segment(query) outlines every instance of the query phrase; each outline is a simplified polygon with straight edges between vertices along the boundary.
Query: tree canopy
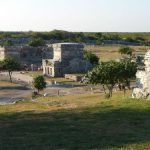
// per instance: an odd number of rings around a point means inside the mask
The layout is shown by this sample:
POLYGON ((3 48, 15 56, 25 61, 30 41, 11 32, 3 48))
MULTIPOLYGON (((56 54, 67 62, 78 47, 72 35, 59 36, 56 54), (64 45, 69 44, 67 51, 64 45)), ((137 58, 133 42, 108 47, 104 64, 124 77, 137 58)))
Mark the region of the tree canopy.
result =
POLYGON ((127 85, 128 84, 129 86, 130 79, 134 77, 137 70, 136 69, 136 64, 130 61, 114 62, 116 61, 110 61, 108 62, 103 62, 101 63, 90 72, 89 72, 87 76, 90 82, 90 83, 95 84, 100 84, 104 86, 102 87, 106 86, 107 90, 108 89, 110 97, 112 96, 113 87, 118 83, 122 83, 127 85))
POLYGON ((45 45, 44 41, 40 38, 36 38, 38 39, 33 39, 29 42, 29 46, 36 47, 40 46, 44 46, 45 45))
POLYGON ((40 38, 43 40, 47 40, 53 43, 54 42, 77 42, 97 44, 101 44, 106 40, 117 41, 121 41, 128 42, 132 44, 150 45, 150 38, 149 33, 110 33, 102 32, 104 33, 96 32, 71 32, 59 30, 52 30, 54 31, 46 32, 35 32, 31 31, 27 32, 0 32, 0 39, 3 41, 7 40, 11 38, 20 39, 18 38, 23 38, 36 39, 40 38))
POLYGON ((129 55, 130 57, 131 58, 134 51, 134 49, 130 47, 126 46, 122 47, 117 51, 122 55, 123 54, 129 55))
POLYGON ((46 88, 46 84, 45 79, 43 76, 36 76, 38 77, 34 78, 33 85, 36 90, 37 88, 38 93, 40 92, 38 91, 44 90, 42 89, 46 88))
POLYGON ((97 65, 99 63, 99 59, 98 56, 88 51, 85 51, 84 54, 84 59, 88 61, 93 65, 97 65))
POLYGON ((7 41, 3 41, 1 44, 1 46, 13 46, 13 42, 10 40, 5 40, 7 41))
POLYGON ((21 66, 19 62, 14 58, 8 58, 4 59, 4 60, 0 62, 1 70, 8 71, 8 73, 10 78, 10 82, 12 82, 12 75, 13 71, 17 71, 20 70, 21 66))

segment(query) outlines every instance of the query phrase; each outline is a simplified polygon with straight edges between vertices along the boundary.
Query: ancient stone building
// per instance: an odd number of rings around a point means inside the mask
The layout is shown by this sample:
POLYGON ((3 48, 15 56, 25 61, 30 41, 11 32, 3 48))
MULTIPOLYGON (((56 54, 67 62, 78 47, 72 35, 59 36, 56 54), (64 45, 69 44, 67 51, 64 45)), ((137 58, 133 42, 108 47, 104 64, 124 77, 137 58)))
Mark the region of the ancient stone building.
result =
POLYGON ((84 46, 82 44, 74 43, 59 43, 51 45, 53 48, 53 59, 43 59, 43 74, 48 76, 55 77, 60 77, 65 75, 63 74, 76 73, 84 73, 86 72, 92 67, 91 64, 83 59, 84 46))
POLYGON ((13 57, 17 59, 22 65, 24 64, 29 65, 33 64, 38 65, 42 65, 42 59, 53 58, 53 50, 51 46, 45 47, 38 47, 22 46, 8 46, 4 47, 0 47, 0 60, 2 60, 8 57, 13 57))
POLYGON ((136 82, 136 86, 137 86, 133 91, 133 98, 142 98, 147 99, 145 98, 149 99, 150 97, 150 51, 148 51, 145 55, 144 59, 145 69, 143 70, 138 70, 136 74, 137 81, 136 82))

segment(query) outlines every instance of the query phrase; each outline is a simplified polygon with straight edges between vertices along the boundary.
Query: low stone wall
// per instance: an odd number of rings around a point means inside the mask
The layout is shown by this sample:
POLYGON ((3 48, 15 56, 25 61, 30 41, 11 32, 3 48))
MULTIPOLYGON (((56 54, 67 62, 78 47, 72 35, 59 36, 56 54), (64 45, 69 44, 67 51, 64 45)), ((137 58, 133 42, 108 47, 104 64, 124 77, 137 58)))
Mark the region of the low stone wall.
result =
POLYGON ((78 82, 82 80, 83 76, 79 75, 69 74, 65 74, 65 78, 68 79, 78 82))

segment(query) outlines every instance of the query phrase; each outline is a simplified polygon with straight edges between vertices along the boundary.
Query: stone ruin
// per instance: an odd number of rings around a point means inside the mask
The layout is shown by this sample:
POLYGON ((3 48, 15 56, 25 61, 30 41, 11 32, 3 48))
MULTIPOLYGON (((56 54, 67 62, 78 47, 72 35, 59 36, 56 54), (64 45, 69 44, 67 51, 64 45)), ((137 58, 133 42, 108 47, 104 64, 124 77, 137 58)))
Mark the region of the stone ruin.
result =
POLYGON ((5 47, 0 47, 0 60, 4 60, 5 58, 12 57, 16 59, 20 62, 22 66, 26 66, 30 68, 32 64, 33 65, 39 67, 43 66, 42 65, 42 59, 53 58, 53 50, 51 46, 38 47, 24 46, 3 46, 5 47))
POLYGON ((84 45, 77 43, 55 43, 57 44, 52 44, 42 47, 21 46, 8 46, 0 47, 0 61, 6 59, 4 58, 12 57, 17 59, 25 70, 38 70, 43 68, 43 74, 48 76, 55 77, 61 77, 65 75, 63 74, 81 73, 85 73, 92 68, 92 66, 88 61, 84 60, 83 55, 84 49, 84 45))
POLYGON ((17 59, 22 64, 42 64, 42 59, 51 58, 53 58, 53 50, 51 46, 38 47, 24 46, 3 46, 5 47, 0 47, 0 60, 2 60, 8 57, 12 57, 17 59))
POLYGON ((85 73, 91 69, 92 67, 92 66, 88 61, 84 60, 83 55, 84 49, 84 45, 77 43, 59 43, 55 44, 52 44, 53 50, 53 59, 43 59, 43 74, 47 76, 54 77, 61 77, 65 75, 66 74, 81 73, 85 73))
POLYGON ((150 50, 145 54, 144 61, 145 66, 143 70, 138 70, 136 74, 136 88, 134 88, 132 96, 133 98, 142 99, 150 99, 150 50))

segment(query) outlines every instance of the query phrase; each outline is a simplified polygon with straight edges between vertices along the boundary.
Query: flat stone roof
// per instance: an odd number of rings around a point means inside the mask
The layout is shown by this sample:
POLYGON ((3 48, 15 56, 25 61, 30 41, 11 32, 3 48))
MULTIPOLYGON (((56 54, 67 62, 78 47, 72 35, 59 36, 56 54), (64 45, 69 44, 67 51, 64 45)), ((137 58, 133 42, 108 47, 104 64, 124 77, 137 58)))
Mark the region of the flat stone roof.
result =
POLYGON ((55 43, 51 45, 82 45, 84 44, 76 43, 71 43, 68 42, 64 43, 55 43))

